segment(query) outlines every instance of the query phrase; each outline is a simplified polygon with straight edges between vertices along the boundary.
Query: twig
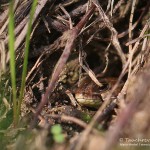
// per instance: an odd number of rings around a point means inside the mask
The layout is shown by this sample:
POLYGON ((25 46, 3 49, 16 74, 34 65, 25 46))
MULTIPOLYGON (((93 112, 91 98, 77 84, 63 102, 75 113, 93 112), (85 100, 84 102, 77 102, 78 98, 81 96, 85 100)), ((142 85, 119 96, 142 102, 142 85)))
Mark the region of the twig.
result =
POLYGON ((62 5, 59 5, 59 6, 67 17, 69 18, 69 21, 70 29, 74 28, 73 27, 73 25, 71 17, 69 14, 62 5))
POLYGON ((71 116, 61 115, 49 114, 51 115, 46 115, 46 117, 51 117, 57 119, 61 119, 62 122, 72 122, 84 128, 88 127, 87 126, 87 124, 86 123, 82 121, 77 118, 71 116))
MULTIPOLYGON (((15 44, 15 49, 17 49, 20 45, 21 43, 24 39, 25 38, 28 26, 28 24, 26 24, 22 31, 17 38, 15 44)), ((32 24, 33 24, 36 19, 41 11, 43 7, 44 7, 47 2, 47 0, 40 0, 38 3, 35 13, 34 18, 32 24)))
POLYGON ((110 8, 110 14, 112 17, 113 11, 114 0, 109 0, 108 3, 107 8, 107 12, 110 8))
POLYGON ((28 80, 30 76, 36 68, 42 64, 43 60, 40 59, 43 57, 43 53, 38 59, 32 68, 27 75, 26 80, 27 81, 28 80))
MULTIPOLYGON (((146 9, 145 7, 137 21, 132 25, 132 30, 136 29, 135 28, 139 23, 143 17, 146 12, 147 14, 147 11, 149 11, 150 2, 149 0, 146 6, 146 9)), ((118 38, 122 38, 123 37, 129 33, 129 28, 128 30, 123 32, 119 34, 118 33, 118 38)))
POLYGON ((87 12, 81 20, 73 29, 68 31, 68 39, 64 50, 54 69, 50 82, 46 91, 46 92, 42 98, 40 103, 35 114, 34 121, 32 122, 32 126, 31 126, 32 128, 35 123, 36 119, 42 110, 43 106, 48 102, 48 98, 50 94, 51 94, 54 89, 55 85, 58 80, 60 74, 69 56, 72 49, 73 49, 74 43, 78 35, 85 24, 89 18, 92 14, 95 8, 95 5, 92 5, 88 12, 87 12))
MULTIPOLYGON (((60 32, 63 32, 69 29, 69 28, 57 20, 52 19, 50 15, 49 15, 45 17, 47 18, 46 19, 50 27, 60 32)), ((76 17, 80 16, 85 13, 87 4, 86 4, 79 6, 70 12, 69 13, 70 17, 74 19, 76 17)), ((67 19, 68 19, 67 15, 62 15, 62 18, 67 19)))
MULTIPOLYGON (((132 4, 131 15, 130 13, 129 27, 129 41, 133 40, 132 39, 132 25, 134 12, 135 8, 136 0, 133 0, 132 4)), ((131 59, 129 66, 128 76, 130 76, 131 72, 132 60, 132 56, 131 59)), ((129 56, 132 52, 131 53, 132 50, 132 46, 130 43, 129 48, 129 56)))
POLYGON ((101 87, 103 86, 102 83, 100 83, 96 77, 95 73, 90 69, 86 61, 85 62, 84 54, 81 54, 84 52, 80 51, 79 55, 80 53, 79 58, 79 60, 80 64, 85 71, 89 76, 95 83, 96 84, 101 87), (83 62, 86 64, 85 66, 83 63, 83 62))
MULTIPOLYGON (((129 58, 128 56, 128 60, 121 74, 124 73, 125 73, 125 72, 129 65, 130 61, 131 57, 130 59, 131 55, 134 55, 137 50, 138 46, 140 41, 137 41, 134 46, 132 50, 132 52, 130 56, 129 58)), ((129 81, 129 77, 128 80, 125 82, 124 87, 123 87, 121 92, 120 93, 121 96, 121 93, 126 93, 129 81)), ((143 36, 148 28, 148 22, 144 27, 139 36, 139 38, 143 36)), ((133 74, 132 73, 132 75, 133 75, 133 74)), ((131 76, 130 75, 130 77, 131 77, 131 76)))
MULTIPOLYGON (((133 56, 135 53, 139 45, 140 41, 139 39, 135 44, 132 50, 131 51, 130 56, 129 54, 128 62, 130 63, 132 60, 133 56)), ((143 37, 143 36, 148 28, 148 22, 144 27, 140 34, 139 38, 143 37)), ((128 78, 129 78, 129 77, 128 76, 128 78)))
POLYGON ((115 6, 113 10, 113 13, 115 13, 120 6, 126 1, 124 0, 119 0, 115 6))
MULTIPOLYGON (((8 10, 6 10, 3 15, 5 16, 3 16, 4 18, 3 17, 4 21, 6 19, 5 23, 3 25, 0 29, 0 36, 2 33, 6 28, 8 26, 9 18, 7 18, 8 16, 8 10)), ((19 2, 19 0, 16 0, 14 4, 14 8, 15 10, 19 2)))
POLYGON ((65 92, 70 99, 71 103, 73 106, 77 106, 77 102, 70 90, 66 90, 65 92))
POLYGON ((150 96, 148 95, 150 88, 150 81, 148 80, 150 76, 149 70, 150 66, 149 62, 145 68, 145 71, 142 72, 132 79, 133 80, 133 84, 130 87, 130 93, 127 97, 126 101, 129 102, 130 102, 127 106, 127 107, 123 109, 119 116, 115 126, 113 127, 113 131, 111 130, 108 132, 107 137, 107 145, 105 145, 105 149, 103 150, 108 150, 116 144, 121 133, 121 132, 131 119, 135 112, 136 112, 137 108, 140 104, 146 97, 146 99, 150 96))
POLYGON ((118 34, 116 30, 113 26, 111 22, 110 22, 108 18, 104 12, 101 6, 97 0, 93 0, 93 2, 96 6, 98 9, 100 15, 108 29, 111 31, 112 35, 112 43, 116 49, 119 56, 120 56, 123 66, 125 64, 126 60, 125 56, 121 48, 120 44, 118 40, 118 34))
POLYGON ((126 43, 125 45, 128 46, 131 44, 135 43, 139 40, 149 37, 150 37, 150 34, 147 34, 142 37, 140 37, 133 39, 133 40, 126 43))

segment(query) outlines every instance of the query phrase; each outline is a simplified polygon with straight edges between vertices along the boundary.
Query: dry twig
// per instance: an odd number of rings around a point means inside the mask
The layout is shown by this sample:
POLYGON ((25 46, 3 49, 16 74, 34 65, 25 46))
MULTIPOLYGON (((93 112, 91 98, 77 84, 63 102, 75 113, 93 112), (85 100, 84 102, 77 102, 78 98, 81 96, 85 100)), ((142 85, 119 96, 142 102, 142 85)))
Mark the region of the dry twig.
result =
POLYGON ((64 50, 61 56, 56 65, 51 78, 50 82, 46 91, 41 100, 41 102, 38 107, 35 115, 35 119, 34 122, 31 122, 34 124, 37 117, 40 113, 44 105, 47 103, 49 95, 51 94, 54 89, 56 83, 58 79, 63 67, 64 67, 67 60, 70 54, 71 50, 72 50, 76 39, 81 30, 89 18, 92 14, 95 8, 95 5, 92 5, 88 12, 86 13, 82 19, 73 29, 68 31, 67 34, 68 32, 68 39, 64 50))

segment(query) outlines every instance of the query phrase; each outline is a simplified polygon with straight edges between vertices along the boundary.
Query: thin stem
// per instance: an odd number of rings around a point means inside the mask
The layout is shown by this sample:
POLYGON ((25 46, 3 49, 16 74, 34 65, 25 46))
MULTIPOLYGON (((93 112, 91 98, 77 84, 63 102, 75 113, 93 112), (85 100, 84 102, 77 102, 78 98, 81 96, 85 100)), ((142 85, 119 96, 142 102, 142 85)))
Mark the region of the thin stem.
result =
POLYGON ((9 31, 9 45, 10 61, 10 65, 11 81, 12 86, 13 102, 13 116, 14 126, 16 126, 18 121, 17 114, 17 104, 16 89, 16 71, 15 66, 16 68, 15 59, 15 53, 14 44, 15 40, 14 31, 14 10, 13 12, 14 1, 12 0, 10 1, 9 12, 9 27, 8 25, 9 31))
POLYGON ((32 6, 30 14, 30 18, 29 20, 27 34, 25 44, 25 53, 24 58, 23 69, 22 78, 21 87, 19 99, 18 104, 17 112, 17 116, 19 117, 21 108, 21 105, 23 98, 25 86, 26 77, 27 73, 28 57, 29 52, 30 38, 31 31, 34 15, 34 14, 37 4, 38 0, 34 0, 32 6))

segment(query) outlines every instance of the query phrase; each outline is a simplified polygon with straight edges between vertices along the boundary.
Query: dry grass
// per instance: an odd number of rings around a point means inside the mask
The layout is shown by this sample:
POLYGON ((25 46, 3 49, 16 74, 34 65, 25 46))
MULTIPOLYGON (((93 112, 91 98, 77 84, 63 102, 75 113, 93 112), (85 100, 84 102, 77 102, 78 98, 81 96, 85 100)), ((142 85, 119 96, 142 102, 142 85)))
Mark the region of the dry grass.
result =
MULTIPOLYGON (((24 97, 24 101, 22 107, 23 120, 26 118, 27 112, 31 111, 30 117, 34 116, 28 128, 32 128, 36 125, 43 126, 41 131, 35 128, 31 130, 34 138, 29 141, 26 139, 33 146, 25 148, 37 148, 48 149, 45 142, 52 138, 49 134, 49 129, 53 124, 58 123, 62 124, 64 136, 66 139, 62 145, 57 145, 57 143, 50 144, 55 149, 74 149, 78 150, 85 149, 104 149, 102 150, 114 149, 117 144, 117 149, 122 149, 121 143, 130 144, 126 139, 148 139, 150 135, 149 121, 150 123, 149 102, 150 85, 149 80, 150 76, 149 72, 150 64, 149 60, 150 42, 149 34, 150 28, 150 18, 149 10, 150 2, 145 0, 142 2, 138 0, 128 1, 123 0, 113 1, 110 0, 105 2, 96 0, 73 1, 73 0, 56 2, 52 1, 40 0, 36 9, 33 21, 32 33, 30 39, 30 50, 28 62, 28 70, 26 78, 26 89, 24 97), (94 113, 91 118, 90 122, 83 122, 82 112, 86 113, 92 111, 78 106, 76 108, 71 106, 70 100, 66 97, 65 90, 69 90, 74 95, 72 91, 72 87, 79 83, 85 73, 96 85, 102 87, 102 83, 98 80, 98 76, 105 79, 114 77, 116 81, 107 94, 103 103, 94 113), (64 80, 60 80, 60 76, 65 69, 68 63, 76 58, 79 67, 76 73, 78 77, 76 83, 71 84, 70 78, 74 78, 71 74, 73 69, 67 71, 64 77, 66 84, 63 84, 64 80), (111 99, 115 92, 118 95, 111 99), (37 117, 40 121, 40 124, 37 124, 37 117), (103 130, 97 130, 101 125, 103 130), (77 131, 83 134, 76 135, 77 131), (121 90, 116 92, 120 86, 121 90), (68 130, 70 126, 73 131, 68 130), (68 136, 71 131, 71 138, 68 136), (123 142, 118 140, 123 138, 123 142)), ((17 68, 17 82, 20 83, 20 74, 22 66, 24 54, 25 37, 27 33, 27 24, 29 16, 29 12, 32 1, 15 1, 14 9, 15 11, 15 31, 16 39, 15 44, 17 68)), ((7 72, 9 72, 8 61, 9 63, 8 46, 8 4, 3 4, 1 8, 2 14, 0 18, 0 78, 7 72)), ((19 142, 26 143, 22 136, 19 142)), ((16 141, 15 146, 20 146, 16 141)))

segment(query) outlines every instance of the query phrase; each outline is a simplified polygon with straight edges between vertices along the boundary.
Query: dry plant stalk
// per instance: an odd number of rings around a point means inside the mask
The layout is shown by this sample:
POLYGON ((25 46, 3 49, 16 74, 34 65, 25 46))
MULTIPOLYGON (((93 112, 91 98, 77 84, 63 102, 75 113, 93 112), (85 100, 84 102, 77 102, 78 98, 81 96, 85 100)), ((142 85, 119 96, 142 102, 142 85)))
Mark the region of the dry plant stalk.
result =
MULTIPOLYGON (((109 150, 112 147, 117 143, 120 136, 123 132, 125 127, 128 123, 128 122, 132 120, 133 115, 135 115, 138 110, 139 112, 142 105, 144 111, 144 105, 148 105, 150 89, 150 79, 149 81, 150 75, 150 61, 148 61, 143 69, 137 74, 130 78, 130 83, 128 87, 127 94, 127 98, 125 99, 126 107, 121 109, 117 120, 113 127, 112 127, 108 133, 107 138, 107 144, 105 148, 105 150, 109 150)), ((147 123, 148 125, 148 122, 147 123)))
POLYGON ((121 47, 118 39, 118 34, 116 30, 113 26, 111 22, 110 23, 109 19, 103 10, 101 6, 97 0, 93 0, 93 2, 97 8, 99 12, 99 14, 103 20, 107 28, 111 31, 112 35, 111 34, 112 40, 111 38, 113 46, 116 48, 117 52, 120 57, 123 64, 124 66, 126 62, 126 59, 121 47))
POLYGON ((58 79, 63 67, 64 67, 66 62, 75 43, 75 41, 82 28, 83 28, 85 24, 91 15, 92 15, 95 8, 95 5, 92 5, 91 7, 81 20, 73 29, 68 31, 67 34, 68 32, 68 39, 64 50, 62 54, 55 67, 49 84, 47 89, 46 90, 45 94, 43 95, 40 103, 35 114, 35 118, 33 122, 32 121, 32 125, 34 125, 36 119, 42 110, 42 109, 47 102, 48 100, 49 95, 53 92, 55 85, 58 80, 58 79))

